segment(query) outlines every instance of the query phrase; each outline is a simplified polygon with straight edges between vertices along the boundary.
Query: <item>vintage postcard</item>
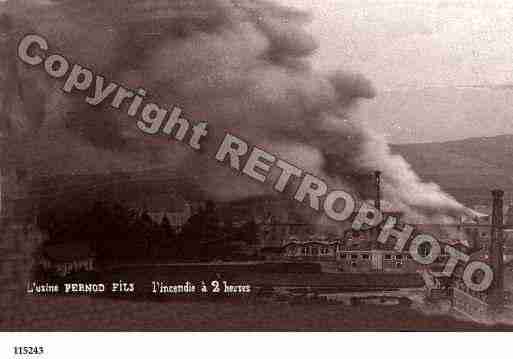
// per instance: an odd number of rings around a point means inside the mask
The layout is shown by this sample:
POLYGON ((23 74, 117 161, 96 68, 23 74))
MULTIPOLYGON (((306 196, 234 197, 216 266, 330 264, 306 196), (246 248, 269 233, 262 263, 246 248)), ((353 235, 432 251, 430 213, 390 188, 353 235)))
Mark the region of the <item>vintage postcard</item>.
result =
MULTIPOLYGON (((513 330, 513 3, 500 1, 298 0, 9 0, 0 2, 0 331, 37 331, 480 331, 513 330)), ((12 355, 39 354, 40 347, 16 346, 12 355)))

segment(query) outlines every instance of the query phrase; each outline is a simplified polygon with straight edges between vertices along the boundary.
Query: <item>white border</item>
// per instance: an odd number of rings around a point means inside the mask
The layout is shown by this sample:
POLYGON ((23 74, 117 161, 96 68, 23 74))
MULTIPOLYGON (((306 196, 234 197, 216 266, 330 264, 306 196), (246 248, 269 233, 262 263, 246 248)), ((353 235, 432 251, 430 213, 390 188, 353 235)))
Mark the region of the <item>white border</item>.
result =
POLYGON ((479 332, 473 333, 319 333, 158 333, 139 332, 119 333, 91 333, 68 332, 64 333, 0 333, 0 357, 5 359, 20 358, 82 359, 101 358, 141 359, 150 358, 242 358, 246 359, 303 358, 386 358, 431 359, 439 357, 487 358, 490 354, 509 353, 512 334, 479 332), (30 345, 43 346, 45 351, 43 355, 20 356, 14 354, 14 345, 30 345))

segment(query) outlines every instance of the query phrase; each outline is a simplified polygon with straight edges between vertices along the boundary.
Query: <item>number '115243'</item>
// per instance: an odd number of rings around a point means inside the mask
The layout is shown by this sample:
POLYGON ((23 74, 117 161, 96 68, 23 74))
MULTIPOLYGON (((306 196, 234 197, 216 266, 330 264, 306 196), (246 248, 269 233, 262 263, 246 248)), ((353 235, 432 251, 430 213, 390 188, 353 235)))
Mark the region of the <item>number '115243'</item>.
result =
POLYGON ((44 348, 41 346, 15 346, 14 349, 14 354, 17 355, 40 355, 44 353, 44 348))

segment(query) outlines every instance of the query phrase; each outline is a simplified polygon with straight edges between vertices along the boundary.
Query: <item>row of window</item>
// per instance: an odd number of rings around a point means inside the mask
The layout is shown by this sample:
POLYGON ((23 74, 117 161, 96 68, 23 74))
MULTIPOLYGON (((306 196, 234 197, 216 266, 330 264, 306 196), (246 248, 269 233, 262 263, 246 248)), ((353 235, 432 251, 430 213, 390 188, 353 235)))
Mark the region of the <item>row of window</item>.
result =
MULTIPOLYGON (((341 259, 353 259, 351 260, 362 259, 366 260, 370 259, 370 255, 366 253, 358 254, 343 253, 339 255, 341 259)), ((384 260, 396 260, 401 261, 405 259, 407 259, 408 255, 397 254, 395 255, 387 254, 384 256, 384 260)))
POLYGON ((392 259, 398 260, 402 260, 407 258, 407 256, 405 255, 394 255, 386 254, 384 257, 385 260, 394 260, 392 259))
POLYGON ((293 248, 289 250, 289 253, 294 254, 299 253, 297 254, 308 255, 328 255, 334 252, 328 248, 323 248, 307 247, 303 247, 301 248, 293 248))
POLYGON ((359 259, 363 259, 367 260, 370 259, 370 255, 368 254, 356 254, 342 253, 340 256, 341 259, 352 259, 354 260, 359 259))
MULTIPOLYGON (((393 262, 392 261, 391 266, 387 266, 386 268, 394 267, 397 268, 402 268, 403 266, 403 262, 393 262)), ((350 263, 351 267, 356 268, 358 266, 358 262, 354 261, 351 261, 350 263)))
POLYGON ((331 251, 327 248, 319 248, 321 249, 315 248, 305 247, 303 248, 302 249, 302 254, 306 254, 304 255, 310 254, 312 255, 325 254, 323 255, 331 253, 329 252, 331 251))

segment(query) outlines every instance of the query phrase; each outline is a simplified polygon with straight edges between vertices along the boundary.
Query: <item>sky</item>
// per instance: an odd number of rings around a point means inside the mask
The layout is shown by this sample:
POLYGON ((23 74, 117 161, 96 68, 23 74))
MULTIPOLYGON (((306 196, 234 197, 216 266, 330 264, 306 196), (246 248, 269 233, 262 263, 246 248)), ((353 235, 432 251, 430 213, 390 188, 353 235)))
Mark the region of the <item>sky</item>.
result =
MULTIPOLYGON (((496 0, 311 0, 276 0, 281 3, 309 10, 314 14, 309 29, 319 41, 319 48, 312 60, 315 67, 321 70, 343 70, 361 73, 373 82, 378 95, 372 100, 367 100, 356 110, 358 118, 379 132, 384 133, 389 142, 396 143, 443 141, 482 136, 492 136, 513 133, 513 3, 496 0)), ((39 3, 49 0, 23 0, 39 3)))
POLYGON ((319 49, 312 60, 315 67, 322 70, 342 69, 362 73, 373 82, 377 92, 376 98, 361 104, 357 116, 384 134, 391 143, 443 141, 480 136, 490 136, 513 133, 513 4, 500 1, 462 1, 334 0, 279 0, 283 3, 311 10, 314 16, 309 29, 319 41, 319 49))

